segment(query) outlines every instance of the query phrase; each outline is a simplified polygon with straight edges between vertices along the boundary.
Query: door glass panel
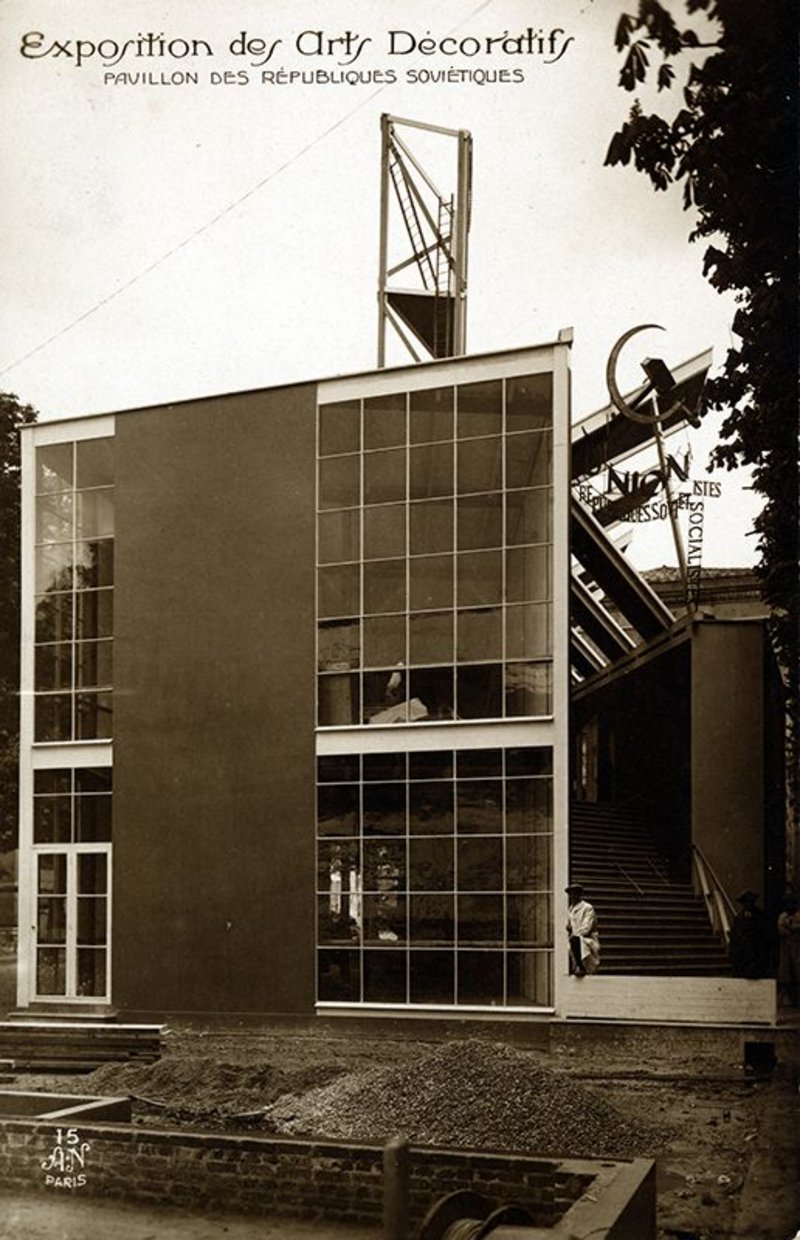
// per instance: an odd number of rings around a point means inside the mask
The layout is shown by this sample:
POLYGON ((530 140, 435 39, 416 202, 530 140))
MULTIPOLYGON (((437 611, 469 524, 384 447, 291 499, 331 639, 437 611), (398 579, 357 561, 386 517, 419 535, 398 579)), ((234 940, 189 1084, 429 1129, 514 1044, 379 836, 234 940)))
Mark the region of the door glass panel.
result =
POLYGON ((107 856, 103 853, 83 853, 78 855, 78 894, 105 894, 107 890, 107 856))
POLYGON ((83 997, 97 997, 104 996, 106 992, 106 950, 102 948, 88 948, 82 947, 77 949, 77 994, 83 997))
POLYGON ((62 944, 66 942, 66 896, 55 896, 53 897, 39 897, 37 904, 37 931, 39 944, 62 944))
POLYGON ((107 901, 105 897, 91 896, 83 896, 78 898, 77 905, 77 942, 82 945, 104 945, 107 940, 107 901))
POLYGON ((39 856, 38 876, 39 882, 38 889, 40 894, 65 894, 67 889, 67 861, 66 854, 59 853, 39 856))
POLYGON ((37 954, 36 981, 38 995, 66 995, 66 948, 43 947, 38 949, 37 954))

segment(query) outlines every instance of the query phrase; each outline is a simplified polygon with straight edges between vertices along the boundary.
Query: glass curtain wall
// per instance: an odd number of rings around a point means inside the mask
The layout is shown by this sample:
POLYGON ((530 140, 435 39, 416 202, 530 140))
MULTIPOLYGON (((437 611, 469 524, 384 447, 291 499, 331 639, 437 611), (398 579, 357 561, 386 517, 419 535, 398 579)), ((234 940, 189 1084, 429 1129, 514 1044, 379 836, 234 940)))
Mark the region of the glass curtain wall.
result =
POLYGON ((552 375, 539 373, 321 404, 318 413, 317 723, 321 729, 399 726, 397 751, 318 759, 318 997, 321 1002, 541 1006, 551 1003, 552 941, 552 756, 549 748, 504 748, 496 733, 486 750, 435 750, 404 753, 404 729, 432 723, 497 722, 548 717, 552 711, 552 375))

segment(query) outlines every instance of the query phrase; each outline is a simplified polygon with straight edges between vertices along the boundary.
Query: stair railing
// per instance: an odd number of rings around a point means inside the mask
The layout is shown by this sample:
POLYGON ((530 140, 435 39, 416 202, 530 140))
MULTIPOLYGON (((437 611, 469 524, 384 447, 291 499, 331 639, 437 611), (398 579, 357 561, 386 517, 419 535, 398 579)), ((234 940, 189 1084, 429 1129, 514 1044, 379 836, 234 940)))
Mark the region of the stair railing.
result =
POLYGON ((638 894, 644 896, 644 891, 635 881, 630 874, 628 874, 621 864, 618 861, 615 866, 620 873, 635 889, 638 894))
POLYGON ((693 884, 696 892, 702 895, 713 931, 728 944, 731 926, 735 913, 733 904, 710 864, 697 845, 692 844, 692 860, 693 884))

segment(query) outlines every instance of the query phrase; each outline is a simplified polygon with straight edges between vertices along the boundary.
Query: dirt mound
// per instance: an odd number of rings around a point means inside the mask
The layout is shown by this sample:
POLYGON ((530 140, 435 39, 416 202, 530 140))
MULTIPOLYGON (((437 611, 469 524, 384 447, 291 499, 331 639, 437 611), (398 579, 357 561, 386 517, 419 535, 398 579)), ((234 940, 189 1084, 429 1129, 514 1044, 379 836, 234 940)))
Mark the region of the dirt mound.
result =
POLYGON ((211 1057, 166 1057, 153 1064, 109 1064, 95 1071, 86 1081, 92 1091, 107 1094, 129 1094, 162 1110, 165 1118, 223 1119, 261 1110, 286 1093, 297 1093, 328 1084, 344 1070, 335 1064, 317 1064, 289 1071, 281 1070, 268 1061, 238 1062, 223 1062, 211 1057))
POLYGON ((359 1140, 384 1140, 396 1134, 406 1135, 413 1143, 530 1152, 554 1155, 624 1157, 656 1153, 665 1140, 666 1132, 626 1118, 594 1091, 541 1066, 532 1054, 497 1043, 469 1040, 446 1044, 410 1065, 374 1069, 349 1075, 320 1088, 280 1099, 267 1109, 267 1121, 282 1133, 359 1140))

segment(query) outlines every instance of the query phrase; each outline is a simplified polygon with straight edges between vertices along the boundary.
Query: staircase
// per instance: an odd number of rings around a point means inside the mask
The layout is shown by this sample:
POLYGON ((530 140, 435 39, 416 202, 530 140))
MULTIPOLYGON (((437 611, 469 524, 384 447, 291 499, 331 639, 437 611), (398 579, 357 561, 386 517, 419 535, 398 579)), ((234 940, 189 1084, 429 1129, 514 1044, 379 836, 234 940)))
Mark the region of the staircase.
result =
POLYGON ((581 802, 572 804, 570 822, 570 881, 583 883, 586 897, 597 911, 601 952, 600 970, 604 974, 671 976, 730 976, 727 947, 713 932, 702 899, 695 895, 691 884, 670 881, 665 860, 656 848, 645 826, 635 813, 612 805, 581 802))

